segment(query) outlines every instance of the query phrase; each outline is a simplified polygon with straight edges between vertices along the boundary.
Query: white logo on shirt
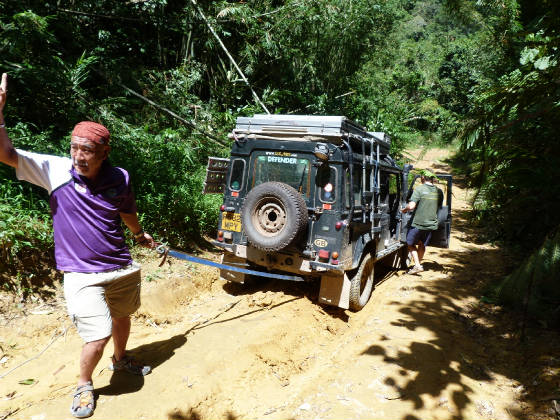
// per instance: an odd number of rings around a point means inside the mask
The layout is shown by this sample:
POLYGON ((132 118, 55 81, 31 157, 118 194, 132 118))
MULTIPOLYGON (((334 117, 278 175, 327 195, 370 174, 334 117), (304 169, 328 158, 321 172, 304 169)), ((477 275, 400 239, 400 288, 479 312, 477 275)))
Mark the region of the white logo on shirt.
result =
POLYGON ((81 184, 77 183, 74 183, 75 189, 77 191, 81 193, 86 193, 87 190, 85 186, 81 184))

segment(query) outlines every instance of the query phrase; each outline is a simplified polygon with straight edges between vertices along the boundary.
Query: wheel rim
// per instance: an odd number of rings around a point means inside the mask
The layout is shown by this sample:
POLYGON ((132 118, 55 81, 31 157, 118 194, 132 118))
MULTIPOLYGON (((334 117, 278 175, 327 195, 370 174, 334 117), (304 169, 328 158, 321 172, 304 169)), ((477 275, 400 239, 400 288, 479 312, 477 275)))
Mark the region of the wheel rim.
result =
POLYGON ((286 211, 283 205, 280 201, 269 198, 263 200, 256 206, 252 216, 253 225, 260 234, 267 237, 275 236, 282 231, 286 224, 287 219, 286 215, 286 211))

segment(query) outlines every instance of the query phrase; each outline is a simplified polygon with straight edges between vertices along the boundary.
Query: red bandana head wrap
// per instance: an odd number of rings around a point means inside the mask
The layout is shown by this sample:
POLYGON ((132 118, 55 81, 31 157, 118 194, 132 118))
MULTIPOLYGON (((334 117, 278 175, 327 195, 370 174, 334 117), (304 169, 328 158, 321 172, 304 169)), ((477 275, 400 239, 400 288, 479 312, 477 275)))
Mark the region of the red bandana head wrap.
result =
POLYGON ((94 122, 88 121, 82 121, 75 126, 70 136, 74 136, 88 139, 96 143, 105 145, 109 143, 110 139, 110 133, 107 128, 100 124, 94 122))

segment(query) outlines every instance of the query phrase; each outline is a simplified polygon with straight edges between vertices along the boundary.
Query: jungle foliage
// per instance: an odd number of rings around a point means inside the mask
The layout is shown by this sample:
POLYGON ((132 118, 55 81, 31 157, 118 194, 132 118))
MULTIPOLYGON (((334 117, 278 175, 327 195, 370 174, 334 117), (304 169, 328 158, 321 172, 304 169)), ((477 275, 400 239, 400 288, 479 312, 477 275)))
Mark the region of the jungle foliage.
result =
MULTIPOLYGON (((202 17, 203 13, 268 109, 273 113, 344 114, 371 129, 390 133, 396 153, 414 144, 449 144, 458 138, 469 184, 478 190, 474 204, 478 221, 487 224, 491 239, 519 243, 524 250, 536 249, 559 223, 559 213, 553 209, 559 192, 560 151, 557 139, 559 88, 559 3, 553 0, 273 0, 196 2, 192 0, 56 0, 6 0, 0 3, 0 70, 9 74, 9 98, 5 112, 10 134, 16 147, 47 153, 67 154, 70 130, 77 121, 88 118, 108 125, 113 137, 112 163, 130 170, 144 227, 159 239, 184 248, 213 229, 219 198, 200 195, 207 156, 227 154, 227 135, 237 116, 263 112, 202 17), (134 91, 181 116, 182 122, 130 92, 134 91)), ((0 167, 0 211, 2 227, 0 246, 5 267, 28 249, 42 249, 47 254, 52 246, 44 192, 17 182, 11 168, 0 167), (29 222, 16 225, 10 222, 16 213, 29 222)))
POLYGON ((556 230, 543 244, 539 249, 532 253, 525 263, 499 283, 488 289, 491 297, 495 300, 522 310, 526 316, 528 315, 546 324, 560 326, 560 301, 558 297, 558 280, 560 276, 560 230, 556 230))

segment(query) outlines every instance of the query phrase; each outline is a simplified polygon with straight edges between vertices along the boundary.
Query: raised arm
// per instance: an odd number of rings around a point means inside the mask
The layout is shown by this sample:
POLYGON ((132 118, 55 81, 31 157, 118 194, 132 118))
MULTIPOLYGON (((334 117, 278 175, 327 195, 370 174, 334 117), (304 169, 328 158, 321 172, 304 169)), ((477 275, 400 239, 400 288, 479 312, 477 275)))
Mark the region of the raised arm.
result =
POLYGON ((0 161, 17 169, 18 163, 18 158, 17 153, 11 141, 6 132, 3 111, 7 98, 7 74, 3 72, 0 87, 0 161))

